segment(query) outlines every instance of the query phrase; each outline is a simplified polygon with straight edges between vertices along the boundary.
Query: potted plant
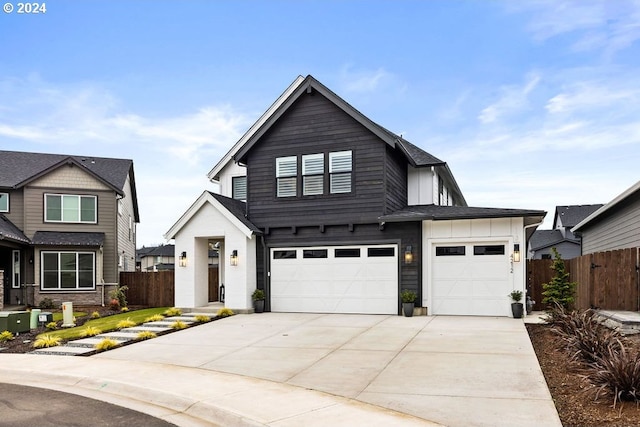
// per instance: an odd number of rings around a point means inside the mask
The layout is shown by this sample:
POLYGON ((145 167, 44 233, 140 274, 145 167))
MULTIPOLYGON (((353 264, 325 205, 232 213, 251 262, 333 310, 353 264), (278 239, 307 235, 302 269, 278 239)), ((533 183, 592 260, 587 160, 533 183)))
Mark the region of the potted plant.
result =
POLYGON ((405 317, 412 317, 417 296, 415 292, 409 290, 405 290, 401 292, 402 309, 405 317))
POLYGON ((254 306, 254 309, 255 313, 263 313, 264 311, 265 298, 265 294, 263 290, 259 289, 256 289, 252 294, 252 298, 254 306))
POLYGON ((519 290, 513 290, 508 296, 514 301, 511 305, 512 312, 513 318, 522 318, 523 314, 523 305, 520 301, 522 300, 523 292, 519 290))

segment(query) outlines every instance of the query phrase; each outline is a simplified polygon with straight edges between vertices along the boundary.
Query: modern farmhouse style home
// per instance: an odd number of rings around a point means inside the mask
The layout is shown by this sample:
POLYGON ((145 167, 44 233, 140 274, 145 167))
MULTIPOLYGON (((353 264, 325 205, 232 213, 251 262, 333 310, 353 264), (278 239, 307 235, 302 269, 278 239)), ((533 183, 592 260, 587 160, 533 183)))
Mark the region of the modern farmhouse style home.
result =
POLYGON ((207 305, 207 252, 216 244, 220 251, 220 283, 225 286, 225 306, 239 311, 252 308, 251 294, 257 287, 266 293, 266 309, 277 312, 400 314, 400 293, 405 289, 417 293, 416 307, 424 307, 427 314, 510 316, 510 291, 525 290, 525 264, 527 239, 544 218, 545 211, 469 207, 446 163, 370 120, 311 76, 297 78, 207 175, 219 188, 219 194, 205 191, 164 236, 176 242, 175 305, 185 308, 207 305))
POLYGON ((0 268, 2 283, 0 304, 38 305, 44 298, 49 298, 55 304, 68 301, 84 305, 101 304, 111 288, 117 286, 119 271, 135 271, 136 226, 139 217, 133 166, 132 160, 6 151, 0 151, 0 268))

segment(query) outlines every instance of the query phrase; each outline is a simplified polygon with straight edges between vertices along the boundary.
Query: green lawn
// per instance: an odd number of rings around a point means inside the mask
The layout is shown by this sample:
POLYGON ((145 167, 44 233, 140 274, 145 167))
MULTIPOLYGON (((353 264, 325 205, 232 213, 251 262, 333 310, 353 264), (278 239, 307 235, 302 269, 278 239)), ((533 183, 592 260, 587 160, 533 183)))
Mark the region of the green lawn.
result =
MULTIPOLYGON (((54 312, 53 314, 52 312, 52 317, 53 321, 59 321, 63 320, 63 313, 61 312, 54 312)), ((82 317, 87 315, 87 313, 85 312, 73 312, 73 316, 77 318, 82 317)))
POLYGON ((103 332, 107 332, 115 330, 118 322, 122 320, 129 319, 133 321, 137 324, 143 323, 145 319, 156 314, 161 314, 169 308, 167 307, 161 307, 159 308, 152 308, 132 311, 87 321, 84 325, 72 328, 67 328, 54 331, 49 331, 37 336, 46 335, 60 336, 59 337, 64 340, 70 340, 82 338, 82 331, 88 326, 96 327, 103 332))

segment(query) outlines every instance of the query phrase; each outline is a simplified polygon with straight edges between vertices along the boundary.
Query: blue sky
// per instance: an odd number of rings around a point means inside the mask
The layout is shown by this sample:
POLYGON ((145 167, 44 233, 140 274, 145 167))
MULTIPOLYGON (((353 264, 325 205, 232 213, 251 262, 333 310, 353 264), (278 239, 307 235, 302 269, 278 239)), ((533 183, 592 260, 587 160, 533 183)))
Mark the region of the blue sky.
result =
POLYGON ((640 1, 451 1, 141 1, 46 1, 46 14, 0 13, 0 149, 126 158, 133 158, 142 220, 138 228, 138 246, 164 243, 163 235, 204 189, 214 189, 205 176, 208 171, 298 75, 313 75, 365 115, 448 163, 470 206, 538 208, 549 212, 544 228, 550 228, 555 205, 605 203, 640 179, 640 1))

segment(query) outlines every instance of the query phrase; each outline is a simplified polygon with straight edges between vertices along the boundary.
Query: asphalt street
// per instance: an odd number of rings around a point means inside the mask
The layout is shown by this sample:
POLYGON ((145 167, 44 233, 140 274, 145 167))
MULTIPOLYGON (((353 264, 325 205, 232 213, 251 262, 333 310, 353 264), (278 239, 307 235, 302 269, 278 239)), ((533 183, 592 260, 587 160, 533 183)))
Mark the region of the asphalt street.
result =
POLYGON ((175 425, 139 412, 118 406, 68 393, 51 390, 19 385, 0 383, 0 426, 15 427, 82 427, 86 426, 99 427, 125 427, 138 426, 161 427, 175 427, 175 425))

